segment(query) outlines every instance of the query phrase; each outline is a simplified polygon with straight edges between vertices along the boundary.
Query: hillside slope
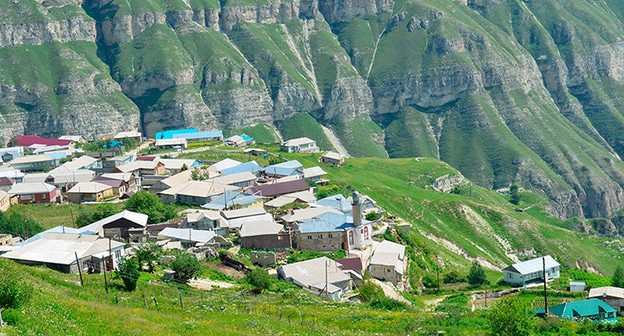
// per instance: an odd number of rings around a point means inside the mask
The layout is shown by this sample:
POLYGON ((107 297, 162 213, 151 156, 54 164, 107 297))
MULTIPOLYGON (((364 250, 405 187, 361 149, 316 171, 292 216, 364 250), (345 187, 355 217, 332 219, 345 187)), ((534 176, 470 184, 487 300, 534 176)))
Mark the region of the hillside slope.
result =
POLYGON ((2 1, 0 48, 3 62, 0 68, 0 140, 5 143, 13 135, 27 133, 46 135, 77 133, 98 137, 126 128, 140 128, 148 137, 164 128, 186 127, 237 129, 261 123, 279 126, 300 112, 307 112, 321 124, 332 129, 352 156, 395 157, 429 156, 449 162, 478 184, 487 188, 503 188, 513 182, 538 191, 551 201, 551 210, 558 216, 610 217, 624 206, 624 166, 618 157, 624 154, 622 142, 624 61, 622 50, 624 7, 617 1, 569 1, 419 0, 398 1, 292 0, 258 1, 249 0, 135 1, 108 0, 2 1))

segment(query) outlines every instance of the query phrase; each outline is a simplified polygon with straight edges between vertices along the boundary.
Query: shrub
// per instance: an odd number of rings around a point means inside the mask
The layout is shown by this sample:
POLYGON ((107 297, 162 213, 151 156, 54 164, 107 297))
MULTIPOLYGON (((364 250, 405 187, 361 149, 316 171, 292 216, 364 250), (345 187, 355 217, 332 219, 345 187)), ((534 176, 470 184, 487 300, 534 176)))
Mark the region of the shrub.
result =
POLYGON ((181 283, 186 283, 190 280, 196 277, 200 274, 201 269, 201 265, 199 261, 193 255, 186 253, 181 253, 172 261, 170 266, 175 273, 174 278, 175 281, 181 283))
POLYGON ((488 317, 491 324, 491 331, 493 335, 504 335, 515 336, 530 335, 536 324, 533 315, 529 314, 530 308, 529 303, 520 299, 516 296, 505 296, 495 303, 488 313, 488 317))
POLYGON ((150 243, 142 244, 136 252, 136 254, 140 267, 147 265, 149 273, 154 273, 154 268, 157 262, 162 255, 163 251, 162 247, 154 243, 150 243))
POLYGON ((162 203, 162 202, 158 196, 144 191, 140 191, 130 197, 125 204, 125 209, 141 213, 148 215, 148 223, 158 223, 166 221, 175 217, 176 215, 174 208, 170 205, 162 203))
POLYGON ((612 286, 617 287, 624 287, 624 267, 623 269, 621 265, 618 265, 615 270, 611 282, 612 286))
POLYGON ((443 275, 443 282, 446 283, 456 283, 465 282, 466 278, 460 274, 457 270, 451 270, 443 275))
POLYGON ((380 215, 375 211, 371 211, 371 212, 366 213, 365 219, 369 221, 375 221, 380 219, 380 215))
POLYGON ((124 284, 126 291, 135 291, 137 283, 140 276, 139 264, 136 258, 123 258, 120 263, 116 272, 116 275, 121 278, 124 284))
POLYGON ((250 272, 246 275, 245 280, 248 283, 253 286, 260 291, 269 289, 271 286, 271 279, 267 272, 260 268, 255 268, 250 272))

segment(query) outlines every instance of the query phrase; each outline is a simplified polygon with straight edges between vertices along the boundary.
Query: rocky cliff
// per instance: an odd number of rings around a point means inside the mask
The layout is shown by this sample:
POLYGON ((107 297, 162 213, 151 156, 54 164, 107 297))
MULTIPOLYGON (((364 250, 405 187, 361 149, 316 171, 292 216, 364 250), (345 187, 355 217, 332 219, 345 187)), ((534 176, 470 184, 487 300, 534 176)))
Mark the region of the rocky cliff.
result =
POLYGON ((233 0, 129 0, 4 0, 0 17, 0 137, 4 143, 15 134, 59 135, 63 133, 88 134, 95 138, 129 128, 139 128, 148 136, 164 128, 187 127, 236 129, 260 123, 280 125, 298 112, 307 112, 335 133, 351 154, 361 155, 430 156, 447 161, 472 180, 490 188, 504 187, 513 182, 540 192, 552 201, 552 211, 559 216, 610 217, 624 206, 624 132, 624 98, 624 5, 615 0, 596 1, 444 0, 437 1, 349 0, 285 0, 267 1, 233 0))

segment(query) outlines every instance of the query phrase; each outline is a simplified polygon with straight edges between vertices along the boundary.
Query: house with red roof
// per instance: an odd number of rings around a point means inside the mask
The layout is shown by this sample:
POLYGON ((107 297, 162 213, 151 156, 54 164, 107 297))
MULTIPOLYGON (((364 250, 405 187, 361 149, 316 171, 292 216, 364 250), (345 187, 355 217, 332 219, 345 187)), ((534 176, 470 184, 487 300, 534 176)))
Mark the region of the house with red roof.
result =
POLYGON ((33 145, 56 146, 68 146, 73 142, 70 140, 64 140, 52 138, 46 138, 37 136, 37 135, 32 134, 30 135, 16 136, 15 138, 16 142, 15 145, 18 146, 28 147, 33 145))

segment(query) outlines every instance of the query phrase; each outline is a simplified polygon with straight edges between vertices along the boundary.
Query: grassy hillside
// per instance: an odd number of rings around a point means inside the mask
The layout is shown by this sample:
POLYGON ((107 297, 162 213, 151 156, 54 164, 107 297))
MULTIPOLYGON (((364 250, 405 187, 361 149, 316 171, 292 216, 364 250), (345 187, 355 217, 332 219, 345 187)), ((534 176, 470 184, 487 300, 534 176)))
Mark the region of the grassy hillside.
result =
POLYGON ((324 133, 319 122, 314 119, 313 117, 306 113, 298 113, 279 124, 279 129, 284 141, 295 138, 303 137, 307 137, 316 141, 318 147, 324 150, 331 150, 332 147, 330 142, 324 133))

